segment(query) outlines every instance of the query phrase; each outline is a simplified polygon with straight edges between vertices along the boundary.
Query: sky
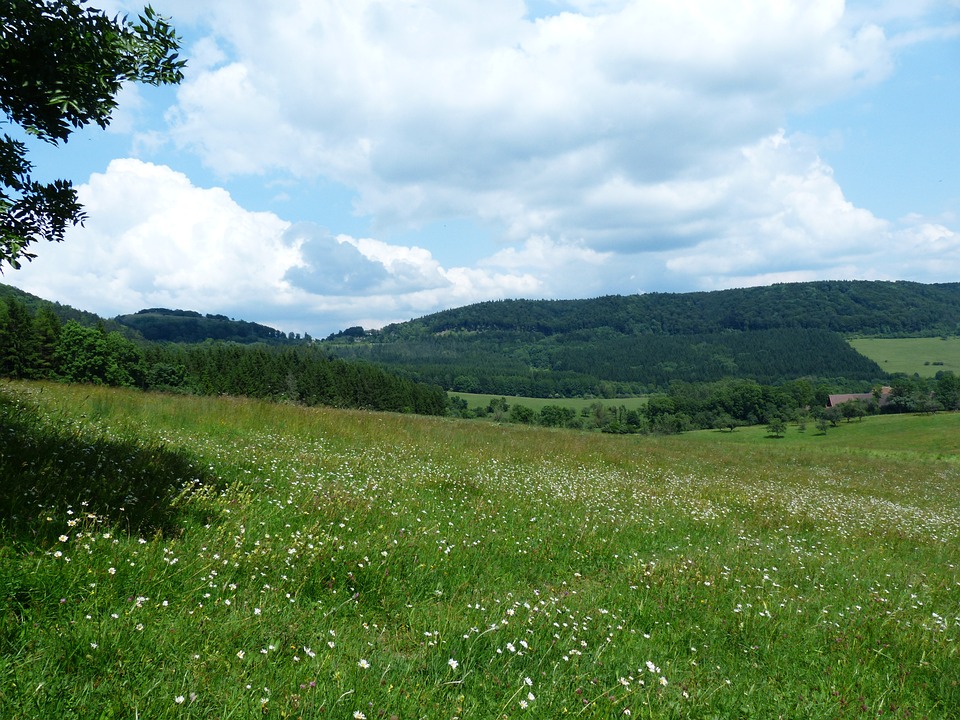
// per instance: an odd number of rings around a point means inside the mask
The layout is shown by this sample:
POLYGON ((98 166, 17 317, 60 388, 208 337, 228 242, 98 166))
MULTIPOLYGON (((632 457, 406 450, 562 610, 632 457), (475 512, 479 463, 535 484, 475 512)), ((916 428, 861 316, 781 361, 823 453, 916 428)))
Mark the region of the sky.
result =
MULTIPOLYGON (((186 79, 177 87, 126 86, 109 129, 84 128, 62 146, 30 145, 38 178, 72 178, 89 218, 60 244, 39 243, 36 260, 0 278, 35 295, 110 317, 156 306, 221 314, 319 338, 350 326, 377 327, 480 301, 507 298, 562 299, 653 292, 685 292, 826 279, 960 282, 960 0, 475 0, 152 0, 182 36, 186 79)), ((91 0, 94 7, 135 17, 139 6, 124 0, 91 0)))

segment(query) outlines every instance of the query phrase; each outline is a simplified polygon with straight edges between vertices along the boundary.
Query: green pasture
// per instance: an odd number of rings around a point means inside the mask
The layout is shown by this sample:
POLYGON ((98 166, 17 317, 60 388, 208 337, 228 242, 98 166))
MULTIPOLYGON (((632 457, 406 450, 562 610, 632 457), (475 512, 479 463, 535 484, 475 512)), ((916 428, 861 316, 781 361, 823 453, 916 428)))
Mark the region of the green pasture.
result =
POLYGON ((765 448, 775 443, 779 450, 801 452, 807 454, 840 454, 898 458, 909 460, 926 461, 932 459, 953 462, 960 462, 960 413, 940 413, 928 415, 917 414, 868 416, 860 420, 844 421, 822 433, 810 420, 803 429, 796 423, 790 423, 782 437, 773 437, 765 426, 758 426, 738 428, 731 432, 727 430, 706 430, 689 433, 683 437, 690 442, 715 445, 728 448, 749 446, 765 448))
POLYGON ((762 427, 664 437, 624 436, 435 418, 270 404, 248 400, 168 396, 86 386, 8 382, 0 386, 0 712, 4 720, 115 718, 458 718, 957 718, 960 706, 960 466, 956 461, 959 414, 867 418, 819 433, 790 426, 782 439, 769 438, 762 427))
POLYGON ((491 400, 505 397, 509 406, 522 405, 530 408, 536 412, 540 411, 544 406, 555 405, 572 408, 578 413, 596 403, 600 403, 609 408, 618 408, 623 405, 628 410, 642 409, 647 403, 647 397, 637 397, 610 399, 606 398, 532 398, 526 397, 468 393, 449 391, 448 396, 458 396, 464 399, 470 408, 487 408, 491 400))
POLYGON ((886 372, 893 373, 917 374, 923 377, 934 377, 938 371, 947 370, 960 374, 960 336, 943 337, 903 338, 858 338, 849 340, 852 347, 865 356, 873 360, 886 372))

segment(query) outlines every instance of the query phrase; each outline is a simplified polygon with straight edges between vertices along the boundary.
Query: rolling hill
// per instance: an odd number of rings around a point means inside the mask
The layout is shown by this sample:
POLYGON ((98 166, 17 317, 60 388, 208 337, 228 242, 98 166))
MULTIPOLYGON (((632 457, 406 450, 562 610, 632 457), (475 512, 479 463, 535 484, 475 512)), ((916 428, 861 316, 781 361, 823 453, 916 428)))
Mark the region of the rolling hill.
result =
POLYGON ((960 283, 934 285, 906 282, 858 281, 823 281, 710 292, 613 296, 582 300, 507 300, 480 303, 385 327, 382 331, 332 336, 322 344, 339 356, 366 359, 455 391, 497 393, 535 397, 634 394, 665 388, 674 382, 709 382, 732 377, 774 383, 804 377, 865 384, 886 377, 883 368, 854 350, 844 336, 929 336, 955 334, 960 326, 960 283))
POLYGON ((353 326, 318 343, 307 335, 286 334, 261 324, 193 311, 152 308, 108 320, 0 285, 0 299, 13 298, 35 310, 46 303, 64 321, 74 319, 84 325, 103 323, 107 330, 121 330, 127 337, 171 343, 200 343, 210 340, 244 344, 307 345, 340 358, 365 360, 414 380, 441 386, 450 391, 537 397, 611 397, 643 394, 668 388, 676 382, 697 383, 741 378, 772 385, 804 377, 851 389, 887 379, 886 369, 860 353, 847 341, 851 337, 931 337, 956 335, 960 326, 960 283, 930 285, 908 282, 860 281, 823 281, 696 293, 657 293, 578 300, 508 300, 485 302, 449 310, 372 331, 353 326))

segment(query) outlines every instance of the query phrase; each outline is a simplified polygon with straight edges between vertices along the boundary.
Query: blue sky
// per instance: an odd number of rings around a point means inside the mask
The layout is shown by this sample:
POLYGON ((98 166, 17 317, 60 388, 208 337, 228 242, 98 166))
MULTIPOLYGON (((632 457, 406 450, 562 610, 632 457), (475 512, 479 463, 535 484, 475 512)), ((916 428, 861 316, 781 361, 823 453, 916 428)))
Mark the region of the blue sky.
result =
MULTIPOLYGON (((109 130, 85 129, 61 147, 37 146, 32 157, 40 175, 74 179, 90 218, 61 245, 40 245, 37 260, 2 279, 30 292, 109 317, 156 305, 218 313, 319 336, 353 325, 378 326, 481 300, 510 297, 569 298, 656 291, 694 291, 814 279, 875 279, 960 282, 960 1, 743 0, 724 4, 687 0, 488 0, 481 2, 362 0, 339 1, 155 0, 182 35, 188 75, 179 88, 127 88, 109 130)), ((136 4, 107 0, 92 5, 135 15, 136 4)))

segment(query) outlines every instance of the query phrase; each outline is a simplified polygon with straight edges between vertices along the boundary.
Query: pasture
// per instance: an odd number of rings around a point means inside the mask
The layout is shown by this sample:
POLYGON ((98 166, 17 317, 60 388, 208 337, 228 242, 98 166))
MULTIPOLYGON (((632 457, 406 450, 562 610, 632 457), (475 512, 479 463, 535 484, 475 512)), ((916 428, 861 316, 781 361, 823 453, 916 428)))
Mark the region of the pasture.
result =
POLYGON ((863 355, 875 361, 885 372, 892 373, 917 374, 923 377, 934 377, 938 371, 948 370, 960 375, 960 336, 944 337, 904 338, 856 338, 849 341, 852 347, 863 355))
POLYGON ((600 403, 606 407, 614 409, 623 406, 628 410, 637 410, 643 408, 647 402, 647 397, 615 398, 534 398, 448 391, 449 396, 459 396, 467 402, 469 408, 486 408, 491 401, 504 397, 509 406, 522 405, 530 408, 535 412, 539 412, 544 406, 555 405, 572 408, 578 413, 596 403, 600 403))
POLYGON ((0 707, 4 718, 607 718, 947 718, 960 716, 960 476, 955 441, 927 442, 928 435, 956 439, 957 415, 910 418, 868 418, 818 435, 791 427, 781 441, 747 429, 666 437, 615 436, 486 423, 267 404, 244 400, 164 396, 92 387, 11 383, 0 386, 0 613, 0 707))

